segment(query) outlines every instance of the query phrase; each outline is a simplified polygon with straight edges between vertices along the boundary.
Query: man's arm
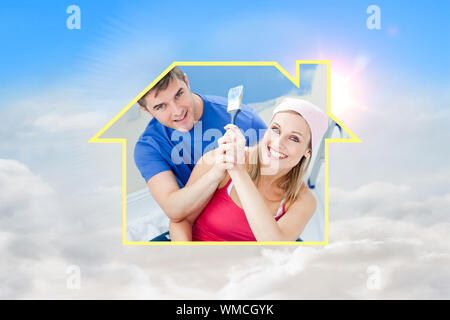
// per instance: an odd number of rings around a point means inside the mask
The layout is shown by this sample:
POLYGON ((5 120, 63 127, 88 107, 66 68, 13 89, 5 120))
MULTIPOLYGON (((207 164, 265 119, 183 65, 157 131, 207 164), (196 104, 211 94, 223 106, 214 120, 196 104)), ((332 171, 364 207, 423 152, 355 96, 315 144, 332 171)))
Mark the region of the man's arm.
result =
POLYGON ((214 150, 204 155, 197 163, 185 187, 180 189, 172 172, 168 171, 161 172, 150 178, 147 184, 151 194, 169 218, 175 222, 182 220, 192 213, 197 213, 203 209, 217 188, 218 185, 226 173, 220 166, 215 166, 214 150))
POLYGON ((186 218, 179 222, 174 222, 171 220, 169 224, 169 229, 171 241, 192 241, 192 223, 186 218))

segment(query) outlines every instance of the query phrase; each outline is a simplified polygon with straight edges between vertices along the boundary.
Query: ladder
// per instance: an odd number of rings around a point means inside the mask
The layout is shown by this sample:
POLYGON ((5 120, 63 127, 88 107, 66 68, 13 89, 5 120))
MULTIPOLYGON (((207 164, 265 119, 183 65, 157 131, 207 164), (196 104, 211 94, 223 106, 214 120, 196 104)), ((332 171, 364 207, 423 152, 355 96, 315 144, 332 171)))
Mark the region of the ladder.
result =
POLYGON ((310 175, 308 179, 308 187, 311 189, 315 189, 317 182, 317 178, 321 167, 324 162, 325 156, 324 147, 325 143, 325 139, 331 138, 335 128, 337 127, 341 138, 343 137, 343 131, 341 127, 333 120, 329 120, 329 124, 327 130, 324 135, 321 141, 320 147, 318 149, 318 153, 315 159, 310 175))

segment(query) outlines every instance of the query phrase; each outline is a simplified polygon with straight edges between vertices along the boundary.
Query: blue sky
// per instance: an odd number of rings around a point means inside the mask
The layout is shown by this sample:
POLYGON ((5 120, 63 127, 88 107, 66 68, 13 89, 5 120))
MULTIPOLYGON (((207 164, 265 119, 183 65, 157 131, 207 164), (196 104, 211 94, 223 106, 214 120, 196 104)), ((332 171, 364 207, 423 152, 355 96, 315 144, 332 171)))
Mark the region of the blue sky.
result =
POLYGON ((299 89, 287 78, 274 67, 210 67, 206 68, 192 67, 182 67, 182 70, 187 73, 191 85, 191 89, 196 92, 213 95, 223 96, 227 96, 228 89, 242 84, 245 88, 243 102, 248 103, 260 102, 270 100, 283 95, 292 94, 293 89, 299 95, 303 95, 309 93, 311 89, 311 83, 314 72, 317 65, 302 65, 300 69, 300 73, 301 83, 299 89))
MULTIPOLYGON (((381 9, 382 31, 370 31, 365 26, 367 16, 366 9, 374 1, 321 1, 317 3, 292 1, 282 3, 258 2, 258 6, 246 4, 240 1, 216 2, 188 2, 152 3, 145 1, 13 1, 1 1, 0 20, 0 34, 3 49, 0 53, 0 96, 14 97, 21 93, 24 87, 33 92, 70 80, 79 75, 88 72, 93 62, 98 66, 109 52, 126 48, 132 44, 131 50, 145 50, 154 56, 161 52, 160 59, 151 66, 162 71, 173 60, 277 60, 292 73, 295 59, 314 59, 319 51, 323 51, 326 59, 347 60, 358 54, 368 54, 373 61, 371 75, 381 81, 416 81, 415 85, 434 86, 448 88, 450 68, 449 25, 449 1, 422 2, 396 1, 375 1, 381 9), (65 11, 70 4, 76 4, 81 8, 82 20, 82 30, 69 30, 64 26, 68 15, 65 11), (389 30, 398 35, 388 36, 389 30)), ((156 73, 149 71, 148 82, 152 80, 156 73)), ((127 68, 125 62, 116 68, 127 68)), ((136 88, 137 94, 141 88, 136 88)))

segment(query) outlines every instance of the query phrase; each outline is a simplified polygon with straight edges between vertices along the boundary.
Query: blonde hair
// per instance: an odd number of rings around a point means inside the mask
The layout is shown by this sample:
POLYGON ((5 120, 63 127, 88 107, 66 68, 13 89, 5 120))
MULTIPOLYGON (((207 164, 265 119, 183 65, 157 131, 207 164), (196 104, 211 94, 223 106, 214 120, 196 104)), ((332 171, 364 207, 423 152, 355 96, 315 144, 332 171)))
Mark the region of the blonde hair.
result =
MULTIPOLYGON (((301 160, 285 175, 278 180, 278 186, 285 192, 286 206, 286 211, 298 198, 303 188, 307 188, 304 179, 312 157, 311 138, 308 147, 311 152, 310 156, 308 157, 303 156, 301 160)), ((260 143, 248 149, 248 165, 247 170, 251 178, 257 187, 259 185, 261 177, 261 166, 260 143)))

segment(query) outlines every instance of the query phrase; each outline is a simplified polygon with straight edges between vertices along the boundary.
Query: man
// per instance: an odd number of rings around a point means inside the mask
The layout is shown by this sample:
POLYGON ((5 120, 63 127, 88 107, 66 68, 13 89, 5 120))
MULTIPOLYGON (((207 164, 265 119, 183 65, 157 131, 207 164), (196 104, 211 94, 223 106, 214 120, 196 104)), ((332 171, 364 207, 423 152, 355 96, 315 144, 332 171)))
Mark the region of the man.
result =
MULTIPOLYGON (((176 221, 181 220, 191 213, 202 208, 214 192, 221 178, 212 170, 193 183, 185 186, 196 163, 203 154, 217 146, 217 141, 225 132, 224 126, 230 122, 230 117, 227 111, 227 99, 213 96, 205 96, 191 92, 187 76, 176 66, 138 101, 139 107, 153 117, 136 144, 134 155, 136 164, 146 182, 152 196, 171 220, 176 221)), ((249 129, 257 134, 254 140, 262 136, 266 126, 257 114, 247 106, 243 105, 241 111, 236 120, 236 125, 245 132, 249 129)), ((249 141, 255 143, 258 141, 249 141)))

